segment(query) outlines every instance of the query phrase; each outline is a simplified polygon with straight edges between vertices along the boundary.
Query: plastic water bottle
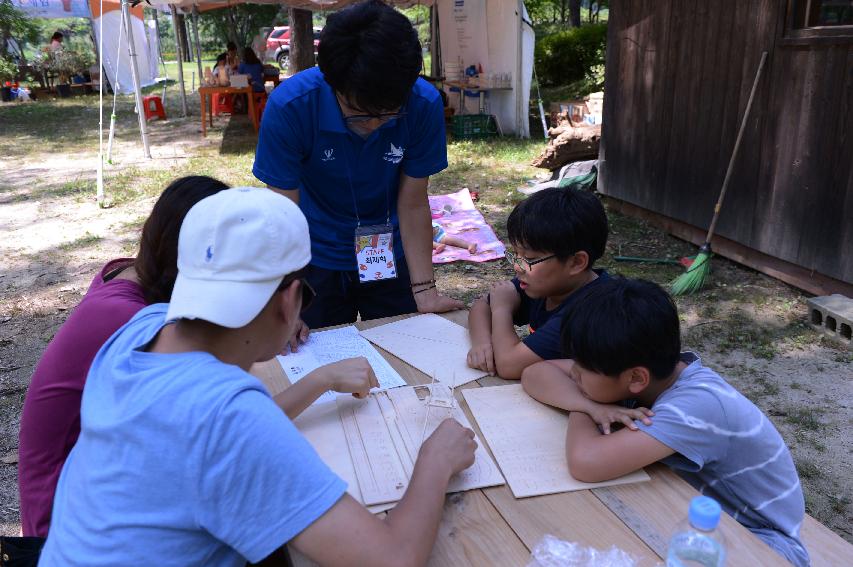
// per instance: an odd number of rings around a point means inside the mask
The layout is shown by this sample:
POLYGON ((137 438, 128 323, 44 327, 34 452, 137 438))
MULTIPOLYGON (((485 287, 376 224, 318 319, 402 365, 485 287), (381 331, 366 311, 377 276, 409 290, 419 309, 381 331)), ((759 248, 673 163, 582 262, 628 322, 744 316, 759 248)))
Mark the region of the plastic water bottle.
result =
POLYGON ((725 563, 725 547, 722 535, 717 529, 721 514, 721 507, 718 502, 711 498, 704 496, 697 496, 691 500, 688 517, 690 523, 683 523, 680 528, 672 537, 669 544, 666 563, 667 567, 722 567, 725 563))

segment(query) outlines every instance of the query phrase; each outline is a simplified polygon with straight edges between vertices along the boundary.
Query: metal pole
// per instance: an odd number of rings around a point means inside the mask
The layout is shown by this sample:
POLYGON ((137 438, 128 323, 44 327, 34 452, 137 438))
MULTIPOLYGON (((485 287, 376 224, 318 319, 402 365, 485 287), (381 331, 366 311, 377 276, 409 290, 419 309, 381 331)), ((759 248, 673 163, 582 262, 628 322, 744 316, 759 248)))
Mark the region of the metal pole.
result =
POLYGON ((96 184, 96 196, 99 206, 103 207, 105 200, 104 181, 103 177, 104 163, 104 155, 103 108, 103 82, 104 78, 103 59, 103 0, 99 4, 100 11, 99 20, 98 51, 99 94, 99 151, 96 184))
POLYGON ((203 84, 202 60, 198 26, 198 19, 199 15, 197 6, 193 5, 192 14, 193 31, 196 55, 197 69, 198 69, 199 85, 203 84))
POLYGON ((124 22, 128 44, 128 51, 130 59, 135 94, 137 113, 143 145, 145 157, 151 158, 151 154, 148 140, 147 123, 142 102, 142 96, 138 69, 136 48, 134 40, 130 10, 128 4, 128 0, 122 0, 121 4, 122 18, 124 22))
POLYGON ((188 113, 187 110, 187 105, 183 71, 183 54, 178 29, 177 10, 175 5, 170 5, 176 45, 176 55, 178 67, 178 76, 180 87, 181 99, 183 116, 186 117, 188 113))

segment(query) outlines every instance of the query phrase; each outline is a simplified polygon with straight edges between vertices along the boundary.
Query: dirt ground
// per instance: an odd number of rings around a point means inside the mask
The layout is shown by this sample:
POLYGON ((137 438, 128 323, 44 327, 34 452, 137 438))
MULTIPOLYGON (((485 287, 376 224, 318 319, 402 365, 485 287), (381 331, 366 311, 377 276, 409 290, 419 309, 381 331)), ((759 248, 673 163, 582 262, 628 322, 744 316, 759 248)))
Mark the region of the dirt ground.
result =
MULTIPOLYGON (((139 229, 155 198, 150 193, 124 195, 112 208, 98 208, 91 191, 96 158, 90 149, 67 152, 30 150, 26 156, 0 157, 0 534, 16 534, 20 528, 17 486, 17 436, 22 404, 32 371, 46 345, 85 292, 93 276, 109 258, 134 255, 139 229)), ((809 512, 849 541, 853 542, 853 489, 849 470, 853 470, 853 443, 850 438, 853 411, 853 349, 834 342, 807 325, 806 295, 773 279, 716 257, 710 287, 695 296, 679 300, 685 346, 696 351, 769 415, 792 449, 802 480, 809 512)), ((201 143, 196 122, 175 120, 170 128, 152 132, 156 160, 133 158, 139 148, 130 140, 119 144, 114 172, 166 181, 187 169, 187 161, 222 142, 214 137, 201 143)), ((606 257, 600 262, 607 270, 666 283, 679 273, 678 268, 616 263, 613 255, 677 257, 696 252, 693 247, 643 223, 611 212, 611 236, 606 257)), ((457 148, 451 154, 451 170, 434 178, 431 191, 438 193, 482 182, 480 209, 503 238, 505 217, 520 195, 514 194, 515 179, 534 174, 522 161, 513 166, 513 179, 491 180, 485 166, 457 148)), ((455 264, 438 267, 440 289, 469 302, 492 282, 509 276, 506 266, 497 261, 483 265, 455 264)), ((251 147, 246 155, 228 167, 251 167, 251 147)), ((189 161, 206 172, 208 161, 189 161)), ((237 178, 251 178, 250 171, 239 171, 237 178)))

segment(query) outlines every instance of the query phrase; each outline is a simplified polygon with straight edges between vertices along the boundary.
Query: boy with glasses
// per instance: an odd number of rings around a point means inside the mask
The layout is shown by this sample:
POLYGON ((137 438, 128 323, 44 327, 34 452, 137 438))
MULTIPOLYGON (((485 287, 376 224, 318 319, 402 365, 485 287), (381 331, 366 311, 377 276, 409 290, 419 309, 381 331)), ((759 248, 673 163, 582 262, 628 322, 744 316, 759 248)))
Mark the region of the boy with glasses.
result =
MULTIPOLYGON (((425 564, 434 542, 450 477, 474 463, 474 433, 449 418, 422 445, 406 495, 384 520, 375 517, 346 493, 346 484, 327 467, 290 421, 325 390, 322 380, 307 385, 305 378, 283 392, 280 401, 288 416, 276 406, 263 384, 247 372, 253 363, 272 359, 297 330, 300 310, 313 294, 300 277, 311 257, 307 222, 294 203, 267 189, 235 187, 202 200, 191 209, 180 228, 177 280, 169 303, 147 306, 107 341, 92 363, 83 396, 80 437, 63 468, 54 501, 53 520, 39 565, 195 565, 240 566, 261 561, 288 543, 322 565, 425 564)), ((334 386, 339 391, 365 395, 377 384, 371 372, 334 386)))
POLYGON ((537 362, 561 358, 560 335, 561 316, 573 301, 575 292, 584 287, 594 286, 608 278, 606 271, 593 269, 594 262, 603 255, 608 233, 608 222, 603 206, 595 195, 584 191, 553 188, 538 192, 516 206, 507 219, 508 238, 513 250, 505 253, 516 275, 512 280, 494 285, 488 294, 473 303, 468 318, 472 347, 467 356, 468 365, 508 379, 518 379, 525 368, 537 362), (528 325, 530 334, 522 340, 515 332, 515 325, 528 325))

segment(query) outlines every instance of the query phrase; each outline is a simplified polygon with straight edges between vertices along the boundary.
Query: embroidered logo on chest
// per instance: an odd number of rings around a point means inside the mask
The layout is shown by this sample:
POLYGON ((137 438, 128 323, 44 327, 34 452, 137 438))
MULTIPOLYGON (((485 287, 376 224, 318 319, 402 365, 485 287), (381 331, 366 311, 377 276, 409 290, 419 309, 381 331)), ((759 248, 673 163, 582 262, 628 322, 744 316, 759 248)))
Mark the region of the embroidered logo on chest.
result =
POLYGON ((383 159, 393 164, 398 164, 402 161, 404 154, 405 148, 395 146, 393 143, 390 143, 390 150, 384 154, 383 159))
POLYGON ((334 155, 334 149, 327 149, 323 151, 324 155, 324 157, 320 160, 324 162, 331 161, 332 161, 336 159, 334 155))

